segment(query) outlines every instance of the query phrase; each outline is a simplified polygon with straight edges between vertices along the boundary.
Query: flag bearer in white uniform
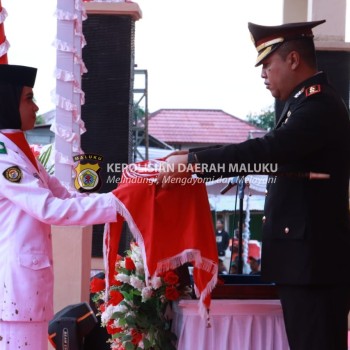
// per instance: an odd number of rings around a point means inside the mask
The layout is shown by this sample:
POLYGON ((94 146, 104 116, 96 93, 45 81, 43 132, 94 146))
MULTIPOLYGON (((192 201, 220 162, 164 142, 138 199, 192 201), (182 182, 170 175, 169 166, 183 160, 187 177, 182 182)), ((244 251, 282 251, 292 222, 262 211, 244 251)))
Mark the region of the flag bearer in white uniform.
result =
POLYGON ((120 204, 112 193, 106 193, 89 196, 68 192, 55 177, 49 176, 43 167, 33 158, 22 132, 33 128, 38 108, 33 99, 33 87, 36 75, 36 69, 30 67, 9 65, 0 65, 0 350, 46 350, 48 345, 48 321, 53 317, 53 277, 52 246, 50 229, 52 225, 89 225, 116 221, 116 214, 122 210, 120 204))

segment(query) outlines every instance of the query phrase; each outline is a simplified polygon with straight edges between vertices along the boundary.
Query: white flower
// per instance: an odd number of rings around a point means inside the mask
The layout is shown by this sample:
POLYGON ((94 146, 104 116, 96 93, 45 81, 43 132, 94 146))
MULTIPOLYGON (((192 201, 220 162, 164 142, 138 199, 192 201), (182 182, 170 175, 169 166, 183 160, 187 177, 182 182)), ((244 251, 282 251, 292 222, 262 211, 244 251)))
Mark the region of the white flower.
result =
POLYGON ((137 347, 143 349, 144 349, 144 344, 142 340, 138 343, 137 347))
POLYGON ((126 313, 128 310, 127 306, 126 306, 121 303, 118 304, 118 305, 114 307, 114 312, 126 313))
POLYGON ((153 277, 151 280, 151 284, 154 289, 157 289, 161 287, 162 285, 162 281, 160 277, 153 277))
POLYGON ((153 291, 152 287, 145 287, 142 291, 141 296, 142 294, 142 302, 144 302, 151 298, 153 293, 153 291))
POLYGON ((141 261, 142 259, 141 254, 141 250, 139 246, 135 244, 132 244, 131 249, 131 255, 135 256, 135 257, 137 261, 141 261))
POLYGON ((136 272, 139 275, 143 275, 144 273, 144 266, 142 262, 135 262, 136 272))
POLYGON ((111 339, 110 342, 112 342, 111 346, 111 350, 121 349, 120 348, 121 345, 122 347, 122 341, 120 339, 117 338, 113 339, 113 342, 111 339))
POLYGON ((139 290, 142 291, 142 290, 145 286, 145 283, 137 277, 135 276, 130 276, 130 285, 139 290))
POLYGON ((130 284, 130 276, 129 276, 125 274, 120 273, 116 275, 116 280, 117 280, 124 283, 130 284))
POLYGON ((111 319, 112 315, 115 311, 114 312, 114 307, 113 305, 109 305, 101 315, 101 320, 102 324, 107 324, 110 319, 111 319))

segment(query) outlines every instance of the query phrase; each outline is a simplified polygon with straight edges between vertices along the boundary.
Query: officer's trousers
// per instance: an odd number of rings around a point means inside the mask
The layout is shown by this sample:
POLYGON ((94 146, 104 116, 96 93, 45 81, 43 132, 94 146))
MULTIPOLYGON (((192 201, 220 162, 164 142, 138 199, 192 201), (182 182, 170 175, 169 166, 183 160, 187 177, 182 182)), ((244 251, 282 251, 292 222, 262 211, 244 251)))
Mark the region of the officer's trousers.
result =
POLYGON ((347 350, 348 320, 348 315, 350 307, 350 286, 282 286, 278 286, 284 317, 286 331, 290 347, 290 350, 347 350))

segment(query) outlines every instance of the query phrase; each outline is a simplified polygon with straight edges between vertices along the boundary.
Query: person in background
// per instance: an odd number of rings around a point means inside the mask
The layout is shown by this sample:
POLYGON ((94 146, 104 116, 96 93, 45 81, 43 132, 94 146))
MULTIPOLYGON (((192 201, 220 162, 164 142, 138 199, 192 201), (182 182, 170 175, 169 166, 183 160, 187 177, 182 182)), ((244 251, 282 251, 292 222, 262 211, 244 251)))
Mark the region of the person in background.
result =
POLYGON ((259 258, 256 258, 252 256, 250 256, 248 257, 248 261, 251 270, 250 275, 260 275, 260 264, 261 262, 259 258))
POLYGON ((121 213, 122 207, 118 199, 111 193, 84 195, 77 192, 70 192, 54 177, 49 175, 41 164, 35 159, 25 138, 24 131, 33 129, 38 108, 34 101, 33 88, 37 70, 31 67, 2 64, 0 68, 0 269, 0 350, 46 350, 48 346, 48 322, 53 318, 53 271, 51 225, 86 225, 99 224, 116 221, 117 213, 121 213))
POLYGON ((171 179, 188 176, 194 173, 200 178, 227 177, 238 175, 229 171, 229 164, 265 167, 269 176, 263 222, 261 273, 263 281, 276 283, 279 293, 290 350, 347 350, 348 326, 348 315, 350 307, 350 261, 348 257, 350 248, 349 191, 350 155, 350 133, 349 110, 339 94, 329 81, 325 72, 318 70, 312 29, 326 21, 321 21, 291 23, 275 26, 265 26, 249 23, 248 27, 258 54, 256 66, 261 66, 261 77, 272 96, 284 104, 275 127, 264 136, 236 144, 196 149, 171 154, 166 158, 173 171, 163 172, 157 179, 164 189, 169 185, 171 179), (333 264, 326 264, 323 269, 318 268, 325 251, 329 252, 327 258, 333 264), (187 173, 182 170, 187 164, 187 173), (278 168, 272 172, 273 164, 278 168), (328 239, 332 231, 332 240, 328 239))
POLYGON ((220 257, 224 257, 227 249, 229 245, 229 239, 230 241, 229 235, 224 229, 224 224, 222 220, 218 219, 216 222, 216 238, 218 254, 220 257))
POLYGON ((221 274, 228 274, 228 272, 226 266, 225 267, 224 263, 222 259, 219 259, 218 262, 218 273, 221 274))

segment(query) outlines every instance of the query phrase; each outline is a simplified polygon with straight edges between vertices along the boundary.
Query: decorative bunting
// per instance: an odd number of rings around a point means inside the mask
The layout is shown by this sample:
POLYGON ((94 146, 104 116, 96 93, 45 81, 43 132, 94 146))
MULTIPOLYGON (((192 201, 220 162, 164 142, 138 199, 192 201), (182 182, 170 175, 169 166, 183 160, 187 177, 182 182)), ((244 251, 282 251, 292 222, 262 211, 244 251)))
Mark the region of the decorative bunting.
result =
POLYGON ((6 39, 4 27, 4 22, 7 16, 7 14, 6 10, 2 7, 1 2, 1 0, 0 1, 0 64, 7 64, 8 62, 7 53, 10 45, 6 39))

